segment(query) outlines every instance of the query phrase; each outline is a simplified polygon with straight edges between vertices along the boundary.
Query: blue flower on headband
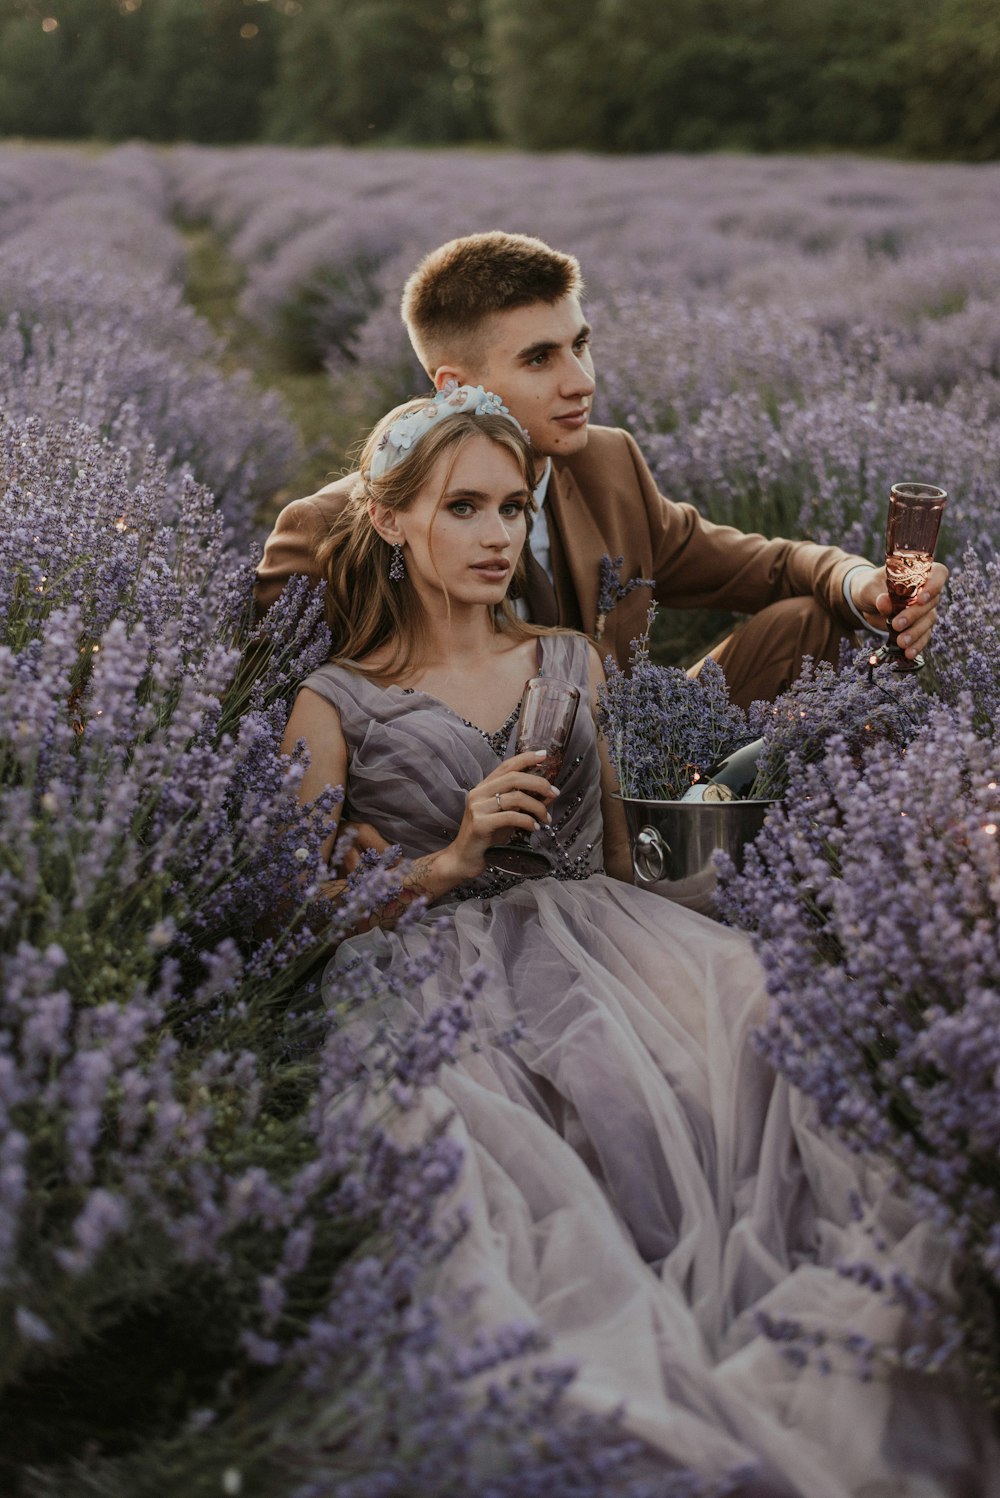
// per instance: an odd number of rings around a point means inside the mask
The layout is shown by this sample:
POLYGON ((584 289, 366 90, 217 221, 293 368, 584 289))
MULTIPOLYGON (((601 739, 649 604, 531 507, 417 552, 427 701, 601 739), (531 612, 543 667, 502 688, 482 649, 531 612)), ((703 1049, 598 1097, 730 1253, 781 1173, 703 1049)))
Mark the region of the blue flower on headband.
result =
POLYGON ((483 386, 459 385, 457 381, 451 380, 419 407, 392 423, 381 435, 370 465, 370 477, 379 478, 390 472, 441 417, 466 412, 476 415, 497 414, 506 417, 528 441, 528 435, 497 394, 485 390, 483 386))

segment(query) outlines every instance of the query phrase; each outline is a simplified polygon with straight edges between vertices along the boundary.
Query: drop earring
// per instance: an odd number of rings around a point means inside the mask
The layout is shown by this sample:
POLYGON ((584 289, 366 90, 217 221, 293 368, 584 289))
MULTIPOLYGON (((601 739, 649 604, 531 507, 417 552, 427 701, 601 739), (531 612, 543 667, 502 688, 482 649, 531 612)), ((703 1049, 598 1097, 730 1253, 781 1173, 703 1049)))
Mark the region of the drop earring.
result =
POLYGON ((403 556, 403 547, 401 543, 394 543, 391 549, 392 554, 388 574, 390 581, 398 583, 407 575, 403 556))

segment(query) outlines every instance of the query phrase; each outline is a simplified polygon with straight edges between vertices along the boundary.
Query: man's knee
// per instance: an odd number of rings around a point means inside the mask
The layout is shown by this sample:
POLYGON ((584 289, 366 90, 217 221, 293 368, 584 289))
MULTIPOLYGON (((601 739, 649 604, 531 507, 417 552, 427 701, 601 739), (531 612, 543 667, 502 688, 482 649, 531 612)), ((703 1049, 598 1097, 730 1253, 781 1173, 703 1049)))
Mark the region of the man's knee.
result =
POLYGON ((791 685, 800 673, 804 656, 837 664, 842 642, 852 634, 844 623, 810 596, 784 600, 760 610, 711 653, 726 674, 731 700, 745 708, 754 700, 772 700, 791 685))

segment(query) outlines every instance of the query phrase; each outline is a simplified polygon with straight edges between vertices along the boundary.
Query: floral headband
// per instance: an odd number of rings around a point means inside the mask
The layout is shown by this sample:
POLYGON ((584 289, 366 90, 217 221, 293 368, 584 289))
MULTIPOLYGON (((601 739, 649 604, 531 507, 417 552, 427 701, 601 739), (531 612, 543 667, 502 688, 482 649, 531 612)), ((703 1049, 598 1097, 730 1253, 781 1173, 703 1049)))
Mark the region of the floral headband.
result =
POLYGON ((416 409, 392 422, 381 435, 369 468, 370 478, 380 478, 392 470, 441 418, 462 412, 468 412, 475 415, 496 414, 506 417, 527 441, 528 434, 497 395, 487 391, 482 386, 460 385, 453 379, 416 409))

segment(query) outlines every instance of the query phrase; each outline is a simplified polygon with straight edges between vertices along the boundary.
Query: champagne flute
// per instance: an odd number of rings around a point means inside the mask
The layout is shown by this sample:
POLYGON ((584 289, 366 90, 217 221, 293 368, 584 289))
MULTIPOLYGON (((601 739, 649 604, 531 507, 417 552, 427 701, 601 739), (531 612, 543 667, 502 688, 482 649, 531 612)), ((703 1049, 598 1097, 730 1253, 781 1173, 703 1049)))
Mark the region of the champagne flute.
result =
MULTIPOLYGON (((934 485, 916 482, 906 482, 891 485, 886 532, 886 570, 888 591, 892 601, 891 617, 902 611, 915 597, 929 576, 939 529, 947 497, 946 491, 934 485)), ((889 639, 871 658, 874 665, 888 664, 893 673, 907 673, 921 669, 926 662, 920 653, 913 660, 907 659, 890 622, 889 639)))
MULTIPOLYGON (((580 689, 574 685, 554 678, 538 676, 528 680, 521 702, 515 741, 515 753, 543 750, 547 757, 529 770, 553 783, 560 770, 580 700, 580 689)), ((518 828, 506 844, 492 845, 485 850, 484 858, 488 868, 523 878, 541 877, 552 872, 554 861, 549 852, 530 846, 530 834, 518 828)))

